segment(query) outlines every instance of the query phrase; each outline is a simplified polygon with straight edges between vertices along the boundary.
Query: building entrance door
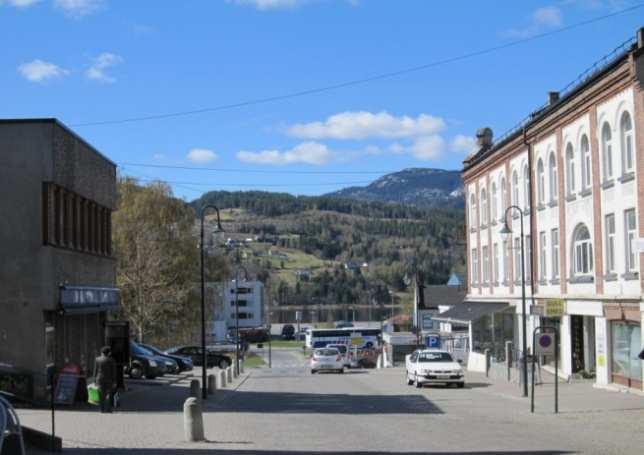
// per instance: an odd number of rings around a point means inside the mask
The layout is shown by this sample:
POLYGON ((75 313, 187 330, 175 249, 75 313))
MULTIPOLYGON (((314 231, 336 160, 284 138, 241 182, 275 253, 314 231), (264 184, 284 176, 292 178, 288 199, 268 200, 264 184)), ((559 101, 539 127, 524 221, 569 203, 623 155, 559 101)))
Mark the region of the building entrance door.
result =
POLYGON ((612 357, 612 382, 636 389, 642 389, 642 361, 638 357, 641 347, 641 328, 639 324, 625 321, 614 321, 611 323, 612 357))
POLYGON ((571 353, 572 359, 571 363, 572 367, 572 372, 575 373, 585 370, 584 339, 584 320, 583 316, 575 315, 571 315, 570 318, 571 330, 570 328, 571 336, 571 353))

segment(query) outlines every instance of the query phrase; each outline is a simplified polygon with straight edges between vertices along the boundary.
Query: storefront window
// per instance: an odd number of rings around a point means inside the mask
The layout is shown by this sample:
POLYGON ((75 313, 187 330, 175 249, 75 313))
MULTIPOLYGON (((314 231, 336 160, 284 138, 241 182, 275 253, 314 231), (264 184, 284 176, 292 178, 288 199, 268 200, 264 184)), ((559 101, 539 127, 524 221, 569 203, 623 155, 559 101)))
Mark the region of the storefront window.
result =
POLYGON ((639 325, 620 321, 611 323, 612 339, 612 368, 613 382, 632 387, 641 388, 642 382, 642 360, 638 359, 638 355, 641 350, 641 329, 639 325))

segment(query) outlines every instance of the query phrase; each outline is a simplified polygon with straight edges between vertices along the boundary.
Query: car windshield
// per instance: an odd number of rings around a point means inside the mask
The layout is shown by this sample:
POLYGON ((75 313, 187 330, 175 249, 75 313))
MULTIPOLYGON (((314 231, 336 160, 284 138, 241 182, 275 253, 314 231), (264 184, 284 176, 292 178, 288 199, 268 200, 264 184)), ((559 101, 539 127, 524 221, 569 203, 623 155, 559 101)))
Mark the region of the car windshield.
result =
POLYGON ((132 343, 132 349, 135 354, 139 355, 154 356, 154 355, 150 350, 146 349, 135 343, 132 343))
POLYGON ((341 353, 344 355, 347 351, 347 346, 345 345, 333 345, 335 346, 331 346, 336 349, 341 353))
POLYGON ((454 360, 449 353, 443 352, 425 352, 419 354, 418 361, 421 362, 451 362, 454 360))
POLYGON ((338 350, 334 348, 335 349, 320 349, 316 350, 314 354, 316 357, 327 356, 336 356, 340 353, 339 352, 338 350))
POLYGON ((152 353, 157 354, 161 354, 163 353, 159 350, 153 347, 146 345, 141 345, 142 348, 152 352, 152 353))

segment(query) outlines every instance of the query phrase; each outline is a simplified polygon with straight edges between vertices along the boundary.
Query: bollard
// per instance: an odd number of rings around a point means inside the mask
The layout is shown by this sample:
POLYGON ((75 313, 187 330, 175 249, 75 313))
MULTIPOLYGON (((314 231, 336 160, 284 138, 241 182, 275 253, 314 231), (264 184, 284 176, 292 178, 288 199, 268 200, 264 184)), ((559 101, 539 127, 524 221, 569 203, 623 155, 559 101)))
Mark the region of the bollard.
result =
POLYGON ((244 364, 243 359, 240 363, 240 374, 243 374, 244 372, 244 364))
POLYGON ((233 377, 232 373, 232 369, 233 368, 229 367, 227 368, 226 369, 226 377, 227 383, 232 383, 233 377))
POLYGON ((197 379, 193 379, 190 383, 190 397, 193 397, 197 399, 197 400, 201 400, 201 388, 200 383, 197 379))
POLYGON ((486 377, 489 377, 489 372, 491 364, 490 351, 489 349, 484 349, 485 363, 485 373, 486 377))
POLYGON ((383 365, 383 360, 382 355, 378 355, 377 360, 377 367, 378 369, 382 369, 383 365))
POLYGON ((236 364, 235 365, 233 368, 233 377, 236 378, 240 375, 239 374, 236 364))
POLYGON ((193 397, 190 397, 185 401, 183 409, 184 425, 184 433, 186 441, 189 442, 203 441, 205 439, 204 434, 202 411, 200 403, 198 399, 193 397))
POLYGON ((208 392, 210 395, 214 395, 216 391, 217 387, 215 375, 211 374, 207 377, 208 383, 208 392))
POLYGON ((220 370, 218 373, 218 379, 219 383, 218 384, 218 388, 222 389, 226 387, 227 382, 226 381, 226 374, 224 370, 220 370))
POLYGON ((507 381, 510 382, 511 380, 512 358, 512 345, 513 345, 512 341, 506 341, 505 346, 505 352, 507 371, 507 381))

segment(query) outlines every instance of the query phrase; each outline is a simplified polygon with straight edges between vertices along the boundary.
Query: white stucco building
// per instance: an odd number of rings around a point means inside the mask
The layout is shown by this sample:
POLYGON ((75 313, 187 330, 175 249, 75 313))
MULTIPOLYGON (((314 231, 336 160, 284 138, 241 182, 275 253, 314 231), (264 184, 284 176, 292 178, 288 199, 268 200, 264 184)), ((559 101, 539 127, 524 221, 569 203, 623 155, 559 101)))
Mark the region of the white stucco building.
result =
POLYGON ((236 313, 235 308, 236 296, 239 315, 239 328, 254 328, 261 327, 264 323, 264 284, 258 281, 252 281, 240 280, 238 284, 233 279, 224 285, 224 298, 223 309, 227 326, 229 330, 236 326, 236 313))
MULTIPOLYGON (((560 356, 564 376, 579 373, 595 374, 598 386, 618 385, 642 390, 643 376, 642 362, 637 356, 644 346, 641 328, 644 310, 642 302, 643 282, 639 264, 644 260, 644 63, 644 34, 640 29, 636 42, 620 51, 602 67, 564 93, 550 92, 547 105, 534 113, 515 131, 493 143, 491 129, 482 129, 477 133, 479 150, 465 160, 463 173, 467 199, 468 287, 467 302, 507 303, 503 310, 494 310, 491 341, 486 332, 479 336, 479 346, 498 350, 508 339, 521 349, 521 218, 519 209, 509 209, 508 218, 511 235, 501 234, 507 207, 518 206, 523 213, 527 310, 528 348, 534 327, 545 325, 558 327, 561 335, 560 356)), ((476 350, 476 333, 472 344, 476 350)))

